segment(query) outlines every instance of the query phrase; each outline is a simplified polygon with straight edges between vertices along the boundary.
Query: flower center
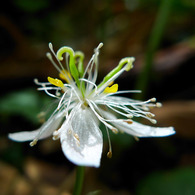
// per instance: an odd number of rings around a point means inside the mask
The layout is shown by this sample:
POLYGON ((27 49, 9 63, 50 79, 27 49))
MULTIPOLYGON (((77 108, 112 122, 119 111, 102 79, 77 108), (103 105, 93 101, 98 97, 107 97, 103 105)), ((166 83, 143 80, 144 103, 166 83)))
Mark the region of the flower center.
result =
POLYGON ((84 99, 83 98, 83 103, 81 107, 84 109, 86 109, 88 106, 89 108, 89 106, 88 102, 84 99))

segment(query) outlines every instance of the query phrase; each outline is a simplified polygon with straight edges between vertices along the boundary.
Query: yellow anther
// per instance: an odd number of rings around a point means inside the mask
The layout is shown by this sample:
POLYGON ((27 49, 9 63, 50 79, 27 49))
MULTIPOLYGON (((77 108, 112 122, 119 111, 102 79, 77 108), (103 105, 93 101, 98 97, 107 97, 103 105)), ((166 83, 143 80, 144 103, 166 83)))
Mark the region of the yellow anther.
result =
POLYGON ((74 135, 73 135, 76 140, 76 143, 79 148, 80 145, 80 139, 78 135, 79 134, 74 133, 74 135))
POLYGON ((115 84, 110 87, 106 87, 104 91, 104 93, 116 93, 118 90, 118 84, 115 84))
POLYGON ((126 122, 128 124, 132 124, 134 122, 132 120, 128 119, 123 121, 126 122))
POLYGON ((154 119, 149 120, 154 124, 156 124, 158 122, 154 119))
POLYGON ((58 130, 55 130, 53 133, 53 138, 51 139, 55 140, 59 139, 59 135, 60 137, 58 130))
POLYGON ((156 102, 156 98, 151 98, 150 101, 152 102, 156 102))
POLYGON ((59 77, 68 83, 69 83, 69 79, 71 79, 71 76, 69 72, 65 70, 62 70, 60 74, 59 72, 59 77))
POLYGON ((59 139, 59 135, 53 135, 52 139, 55 141, 55 140, 59 139))
POLYGON ((130 114, 125 115, 129 118, 133 118, 133 116, 134 115, 130 114))
POLYGON ((113 133, 117 134, 118 132, 118 130, 117 129, 113 127, 112 129, 111 129, 113 133))
POLYGON ((54 79, 50 77, 48 77, 48 81, 52 84, 58 87, 59 87, 63 88, 64 86, 63 82, 62 81, 58 79, 54 79))
POLYGON ((154 114, 149 112, 150 113, 146 113, 146 116, 150 118, 154 117, 155 115, 154 114))
POLYGON ((160 108, 161 106, 162 108, 162 103, 158 102, 156 103, 156 107, 160 108))
POLYGON ((35 139, 31 142, 30 143, 31 148, 32 147, 37 144, 37 141, 39 140, 35 139))
POLYGON ((80 138, 79 138, 78 134, 75 133, 74 136, 78 142, 80 142, 80 138))
POLYGON ((107 154, 108 159, 109 158, 112 158, 112 151, 109 151, 107 154))
POLYGON ((137 141, 139 141, 139 138, 135 136, 134 135, 134 139, 137 141))
POLYGON ((109 87, 114 84, 114 81, 112 81, 109 83, 109 87))

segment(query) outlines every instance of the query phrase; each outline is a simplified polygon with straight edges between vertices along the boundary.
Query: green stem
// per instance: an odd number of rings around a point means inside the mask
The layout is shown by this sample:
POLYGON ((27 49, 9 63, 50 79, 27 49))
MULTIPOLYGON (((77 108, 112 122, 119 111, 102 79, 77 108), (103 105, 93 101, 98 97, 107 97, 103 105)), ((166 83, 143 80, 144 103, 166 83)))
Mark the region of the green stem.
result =
POLYGON ((73 195, 80 195, 82 190, 83 183, 84 177, 84 167, 82 166, 78 166, 77 168, 76 175, 76 179, 74 188, 73 195))
POLYGON ((143 99, 143 98, 146 94, 147 87, 150 79, 152 66, 155 52, 157 49, 162 39, 168 17, 170 13, 173 0, 162 0, 161 3, 155 22, 152 30, 151 33, 148 44, 148 47, 145 58, 145 64, 138 78, 137 84, 136 85, 136 89, 138 89, 142 90, 142 93, 138 94, 137 93, 135 99, 143 99))

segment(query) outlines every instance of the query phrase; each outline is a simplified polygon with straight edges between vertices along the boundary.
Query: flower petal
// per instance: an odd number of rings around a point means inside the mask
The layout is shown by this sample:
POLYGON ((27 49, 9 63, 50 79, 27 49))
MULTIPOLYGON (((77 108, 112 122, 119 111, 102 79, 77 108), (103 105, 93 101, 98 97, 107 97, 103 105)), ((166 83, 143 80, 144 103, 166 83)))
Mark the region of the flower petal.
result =
POLYGON ((169 136, 173 134, 175 134, 174 128, 172 127, 154 127, 146 125, 141 124, 137 122, 133 121, 132 125, 125 122, 121 122, 114 126, 119 127, 120 127, 121 130, 129 134, 133 135, 137 137, 160 137, 169 136))
POLYGON ((28 131, 12 133, 8 134, 8 137, 13 140, 16 141, 22 142, 25 141, 30 141, 35 139, 35 138, 39 139, 43 139, 48 137, 52 135, 53 131, 55 131, 59 126, 63 118, 62 113, 57 113, 53 115, 38 129, 33 131, 28 131))
MULTIPOLYGON (((175 134, 174 128, 172 127, 154 127, 146 125, 144 125, 134 121, 133 122, 132 124, 128 124, 127 122, 120 120, 112 122, 113 125, 120 130, 121 130, 127 133, 137 137, 161 137, 168 136, 174 134, 175 134)), ((108 112, 101 110, 103 114, 106 118, 110 120, 114 120, 117 119, 116 116, 108 112)))
POLYGON ((38 133, 39 133, 40 129, 32 131, 27 132, 29 131, 20 132, 12 133, 8 134, 9 139, 16 141, 22 142, 26 141, 30 141, 34 139, 38 133))
MULTIPOLYGON (((62 126, 63 129, 60 129, 61 133, 60 137, 61 139, 62 149, 65 155, 69 160, 75 164, 83 166, 90 166, 99 167, 100 165, 100 161, 102 152, 103 142, 102 134, 98 126, 98 124, 91 111, 88 108, 84 109, 80 108, 76 110, 73 117, 68 124, 62 126)), ((74 110, 71 111, 74 112, 74 110)))

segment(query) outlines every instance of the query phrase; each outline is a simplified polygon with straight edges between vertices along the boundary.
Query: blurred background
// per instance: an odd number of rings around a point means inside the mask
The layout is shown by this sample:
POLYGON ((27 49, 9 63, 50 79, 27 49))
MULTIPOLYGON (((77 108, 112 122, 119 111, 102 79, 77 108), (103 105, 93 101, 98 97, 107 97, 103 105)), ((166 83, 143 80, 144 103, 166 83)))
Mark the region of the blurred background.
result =
POLYGON ((93 54, 93 49, 101 42, 105 43, 100 53, 100 62, 99 81, 107 73, 118 64, 121 58, 129 56, 135 56, 134 69, 124 74, 117 80, 120 90, 127 89, 140 89, 144 92, 140 95, 131 94, 127 96, 139 99, 146 99, 154 97, 164 104, 162 108, 153 110, 158 121, 157 126, 174 126, 176 131, 174 136, 163 138, 149 138, 136 141, 130 136, 125 134, 117 135, 111 135, 113 156, 110 160, 106 156, 108 149, 108 141, 105 135, 104 150, 100 169, 86 168, 83 194, 128 195, 190 195, 195 194, 195 129, 194 125, 195 115, 195 84, 194 77, 195 55, 195 1, 185 0, 87 0, 80 1, 69 0, 38 0, 7 0, 0 8, 0 85, 1 89, 0 104, 0 195, 40 195, 45 194, 50 195, 69 195, 72 191, 75 179, 75 166, 66 159, 61 150, 59 141, 54 141, 50 139, 39 141, 37 145, 31 148, 28 143, 17 143, 7 139, 7 134, 13 132, 37 129, 41 123, 40 113, 52 104, 53 99, 38 91, 32 79, 37 78, 41 81, 46 81, 48 76, 57 77, 58 73, 44 54, 49 51, 47 43, 52 42, 55 50, 64 45, 70 46, 75 50, 82 50, 85 54, 85 65, 93 54))

